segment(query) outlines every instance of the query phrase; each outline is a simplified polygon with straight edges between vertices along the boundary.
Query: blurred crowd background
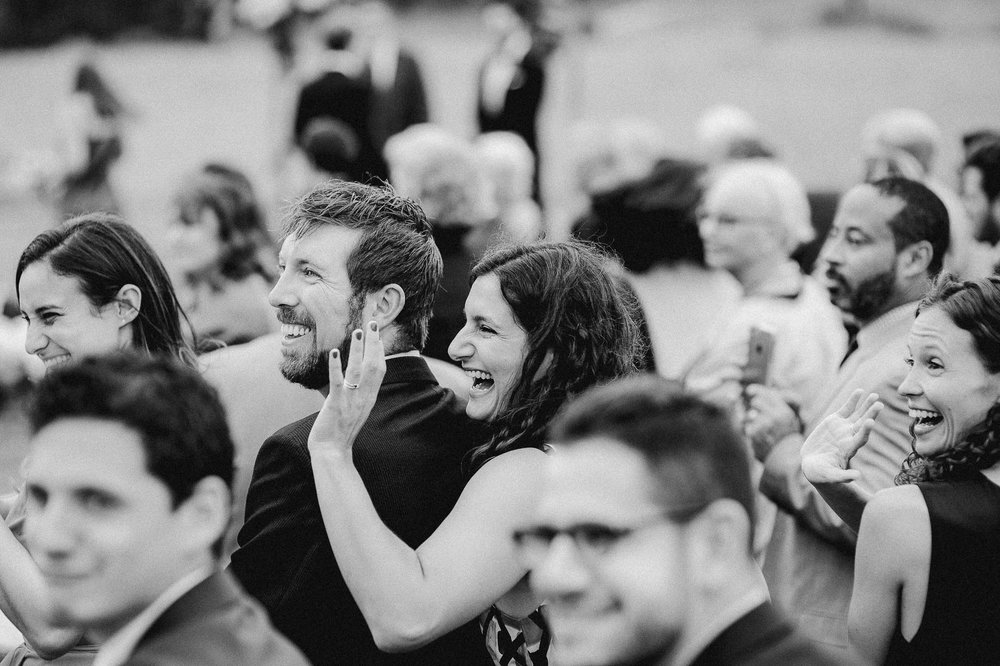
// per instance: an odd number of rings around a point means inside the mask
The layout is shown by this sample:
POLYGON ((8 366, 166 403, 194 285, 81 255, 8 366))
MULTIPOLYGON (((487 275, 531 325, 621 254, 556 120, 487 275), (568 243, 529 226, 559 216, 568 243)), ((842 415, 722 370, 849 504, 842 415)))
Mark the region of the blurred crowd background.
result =
MULTIPOLYGON (((539 188, 543 230, 551 237, 562 238, 586 205, 575 164, 587 140, 579 130, 635 118, 635 127, 656 128, 656 138, 636 132, 660 156, 705 159, 697 128, 707 109, 724 104, 747 111, 767 145, 813 191, 841 192, 861 179, 864 169, 861 147, 865 122, 885 108, 920 108, 936 122, 942 134, 935 172, 940 179, 955 187, 964 134, 1000 124, 1000 6, 990 0, 798 0, 551 0, 541 3, 536 36, 544 42, 546 83, 538 120, 539 188)), ((89 63, 111 95, 117 127, 106 179, 120 213, 146 236, 169 265, 168 225, 176 218, 176 194, 182 180, 208 162, 221 162, 246 172, 263 205, 266 227, 276 233, 285 203, 302 192, 290 154, 296 100, 317 50, 311 23, 337 2, 321 0, 0 0, 0 293, 10 298, 16 259, 28 240, 65 217, 60 181, 64 172, 66 120, 81 82, 81 63, 89 63)), ((481 0, 393 1, 395 34, 422 68, 429 121, 470 140, 477 134, 477 80, 494 42, 481 0)), ((24 436, 8 409, 0 418, 0 491, 7 490, 24 436)))

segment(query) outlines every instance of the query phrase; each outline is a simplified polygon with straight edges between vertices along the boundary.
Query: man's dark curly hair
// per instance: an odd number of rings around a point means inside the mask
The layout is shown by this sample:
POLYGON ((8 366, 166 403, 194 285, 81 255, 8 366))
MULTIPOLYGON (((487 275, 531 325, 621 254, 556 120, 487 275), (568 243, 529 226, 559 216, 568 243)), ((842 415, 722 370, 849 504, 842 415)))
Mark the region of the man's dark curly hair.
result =
POLYGON ((633 292, 605 268, 611 258, 592 245, 579 241, 542 241, 529 244, 504 246, 492 249, 471 270, 470 283, 486 275, 497 275, 503 295, 517 322, 527 334, 527 351, 516 382, 502 402, 500 411, 492 422, 493 434, 489 442, 471 451, 469 460, 472 471, 502 452, 518 448, 544 446, 545 433, 549 423, 568 398, 591 386, 635 373, 644 357, 644 348, 638 324, 638 304, 633 292))
MULTIPOLYGON (((992 276, 972 281, 959 281, 947 273, 937 280, 918 306, 917 315, 930 308, 937 308, 946 314, 957 327, 967 331, 972 335, 976 352, 986 371, 992 374, 1000 373, 1000 276, 992 276)), ((988 411, 981 425, 968 435, 966 439, 943 451, 923 457, 914 450, 907 457, 894 482, 899 485, 923 481, 966 478, 1000 461, 1000 399, 988 411)))

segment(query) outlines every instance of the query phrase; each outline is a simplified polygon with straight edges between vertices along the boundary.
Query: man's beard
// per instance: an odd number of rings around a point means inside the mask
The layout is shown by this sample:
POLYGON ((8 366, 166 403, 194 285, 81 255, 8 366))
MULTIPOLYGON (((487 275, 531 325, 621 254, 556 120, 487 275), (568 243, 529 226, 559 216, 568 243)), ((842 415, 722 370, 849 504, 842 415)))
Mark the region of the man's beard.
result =
MULTIPOLYGON (((283 375, 287 380, 313 390, 320 390, 329 384, 329 349, 321 350, 316 348, 316 323, 306 312, 296 318, 289 309, 287 316, 284 311, 279 312, 279 319, 284 323, 300 323, 309 327, 313 332, 314 345, 312 350, 299 355, 283 354, 280 368, 283 375)), ((344 368, 349 358, 352 331, 362 328, 362 316, 365 298, 359 293, 353 293, 349 300, 348 320, 339 349, 344 368)))
POLYGON ((828 270, 827 277, 837 282, 838 288, 837 300, 847 300, 841 307, 844 311, 852 315, 860 322, 868 322, 880 313, 893 294, 895 283, 895 273, 892 269, 862 281, 852 288, 841 275, 835 272, 828 270))

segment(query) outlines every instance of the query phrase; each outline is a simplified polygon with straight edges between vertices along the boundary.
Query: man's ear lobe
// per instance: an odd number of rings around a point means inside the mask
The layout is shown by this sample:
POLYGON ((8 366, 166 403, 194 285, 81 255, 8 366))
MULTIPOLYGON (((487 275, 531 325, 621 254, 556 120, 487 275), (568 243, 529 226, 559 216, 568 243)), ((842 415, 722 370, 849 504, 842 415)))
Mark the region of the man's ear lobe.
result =
POLYGON ((927 272, 934 255, 934 251, 933 247, 929 241, 923 240, 912 244, 903 249, 898 255, 899 267, 901 274, 905 277, 915 277, 927 272))

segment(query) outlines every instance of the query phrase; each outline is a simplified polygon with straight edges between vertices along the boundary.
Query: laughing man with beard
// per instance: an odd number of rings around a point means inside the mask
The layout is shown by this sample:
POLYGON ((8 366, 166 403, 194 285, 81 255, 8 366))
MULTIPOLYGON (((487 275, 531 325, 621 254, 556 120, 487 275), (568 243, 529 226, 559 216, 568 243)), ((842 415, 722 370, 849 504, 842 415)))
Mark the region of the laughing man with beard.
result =
POLYGON ((903 178, 893 177, 855 186, 843 196, 819 259, 819 277, 825 281, 833 303, 860 327, 834 383, 817 403, 817 412, 798 416, 775 391, 757 385, 747 388, 751 397, 745 425, 756 455, 765 467, 759 489, 781 508, 765 557, 764 571, 775 605, 797 620, 803 633, 817 642, 847 650, 847 616, 853 581, 853 554, 856 534, 840 520, 801 473, 799 451, 804 438, 824 417, 840 408, 855 389, 878 393, 885 405, 866 445, 851 462, 851 468, 859 470, 869 493, 891 486, 900 463, 910 451, 909 417, 905 400, 896 393, 905 375, 906 337, 918 302, 928 288, 930 279, 940 271, 949 236, 948 214, 941 200, 923 184, 903 178))
MULTIPOLYGON (((430 536, 451 510, 464 486, 460 463, 467 450, 478 443, 477 431, 452 392, 440 387, 419 352, 427 338, 428 322, 441 278, 443 263, 421 208, 388 189, 330 180, 295 204, 285 226, 279 260, 280 276, 269 297, 282 325, 282 372, 289 381, 329 394, 329 354, 335 348, 346 363, 352 335, 360 335, 363 324, 377 323, 386 351, 386 372, 375 404, 353 445, 353 459, 380 517, 393 532, 414 549, 430 536)), ((476 622, 468 623, 414 652, 400 656, 381 653, 342 576, 329 543, 317 497, 307 442, 316 413, 279 430, 265 441, 258 453, 246 501, 246 520, 238 536, 239 549, 233 554, 231 568, 248 592, 266 607, 274 624, 315 664, 489 664, 476 622)))

